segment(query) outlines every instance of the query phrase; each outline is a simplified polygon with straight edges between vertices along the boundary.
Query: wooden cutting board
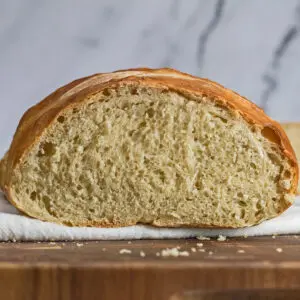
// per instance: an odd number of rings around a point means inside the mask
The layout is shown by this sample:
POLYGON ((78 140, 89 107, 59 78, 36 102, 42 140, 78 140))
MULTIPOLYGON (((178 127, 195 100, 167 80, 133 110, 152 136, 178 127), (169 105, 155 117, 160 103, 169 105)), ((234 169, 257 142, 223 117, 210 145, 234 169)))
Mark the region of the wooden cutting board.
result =
POLYGON ((52 243, 0 243, 0 299, 44 300, 111 299, 129 300, 156 299, 184 300, 201 299, 290 299, 300 299, 300 293, 300 237, 296 236, 266 237, 229 239, 225 241, 207 240, 203 241, 195 240, 131 241, 133 242, 119 241, 52 243), (180 247, 179 251, 183 252, 188 251, 189 256, 174 257, 170 256, 162 256, 162 249, 180 247), (141 257, 141 251, 145 252, 145 257, 141 257))

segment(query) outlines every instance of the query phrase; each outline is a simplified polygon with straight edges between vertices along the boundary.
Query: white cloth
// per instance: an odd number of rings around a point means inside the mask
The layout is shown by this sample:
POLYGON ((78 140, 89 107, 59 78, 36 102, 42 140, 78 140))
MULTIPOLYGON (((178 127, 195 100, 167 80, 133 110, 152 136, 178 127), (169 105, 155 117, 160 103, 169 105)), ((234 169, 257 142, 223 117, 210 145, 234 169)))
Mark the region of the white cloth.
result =
POLYGON ((255 236, 279 234, 300 234, 300 197, 296 200, 295 204, 280 216, 272 220, 266 221, 259 225, 254 227, 239 229, 215 229, 183 228, 170 229, 166 228, 156 228, 149 226, 133 226, 122 228, 80 228, 63 226, 33 219, 19 214, 17 210, 5 200, 3 194, 0 193, 0 241, 51 241, 92 240, 114 240, 149 239, 189 238, 199 236, 208 236, 212 237, 222 235, 230 237, 237 236, 255 236))

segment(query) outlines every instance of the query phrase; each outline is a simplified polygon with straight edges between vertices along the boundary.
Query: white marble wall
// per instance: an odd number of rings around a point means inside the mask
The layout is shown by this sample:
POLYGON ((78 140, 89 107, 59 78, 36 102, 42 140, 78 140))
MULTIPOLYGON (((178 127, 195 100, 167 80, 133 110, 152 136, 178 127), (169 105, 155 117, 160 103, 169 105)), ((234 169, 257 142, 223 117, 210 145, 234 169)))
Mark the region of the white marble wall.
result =
POLYGON ((47 0, 0 0, 0 155, 7 148, 18 121, 24 110, 41 99, 53 90, 75 78, 98 72, 110 71, 122 68, 142 66, 156 67, 169 66, 197 75, 215 80, 237 91, 263 107, 274 118, 280 121, 296 120, 300 121, 300 22, 300 0, 47 0))

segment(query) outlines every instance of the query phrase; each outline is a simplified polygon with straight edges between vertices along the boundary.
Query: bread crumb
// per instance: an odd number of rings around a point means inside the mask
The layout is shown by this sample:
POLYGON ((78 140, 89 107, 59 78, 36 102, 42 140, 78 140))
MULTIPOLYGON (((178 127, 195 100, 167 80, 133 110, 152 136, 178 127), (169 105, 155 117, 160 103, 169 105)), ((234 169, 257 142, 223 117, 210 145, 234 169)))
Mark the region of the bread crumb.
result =
POLYGON ((276 248, 276 251, 279 253, 283 252, 283 249, 281 248, 276 248))
POLYGON ((211 251, 209 251, 208 254, 211 255, 214 253, 211 251))
POLYGON ((192 247, 191 250, 192 252, 196 252, 197 251, 196 248, 192 247))
POLYGON ((245 250, 241 249, 240 249, 236 252, 239 253, 245 253, 245 250))
POLYGON ((180 252, 179 256, 185 256, 186 257, 190 255, 188 251, 183 251, 181 252, 180 252))
POLYGON ((168 249, 163 249, 161 253, 162 256, 165 257, 171 256, 175 257, 182 256, 189 256, 189 252, 187 251, 180 251, 176 248, 166 248, 168 249))
POLYGON ((158 252, 157 251, 156 256, 160 256, 160 253, 158 252))
POLYGON ((128 244, 132 244, 132 242, 130 241, 128 241, 128 244))
POLYGON ((50 242, 49 245, 56 245, 56 243, 54 242, 50 242))
POLYGON ((198 249, 199 252, 206 252, 206 250, 204 249, 198 249))
POLYGON ((13 243, 16 243, 17 241, 14 237, 12 240, 13 243))
POLYGON ((203 247, 203 243, 197 243, 196 245, 199 247, 203 247))
POLYGON ((247 236, 249 235, 245 234, 243 236, 245 239, 249 237, 247 236))
POLYGON ((272 235, 272 238, 275 239, 277 237, 274 235, 272 235))
POLYGON ((78 247, 81 247, 85 245, 82 243, 76 243, 77 248, 78 247))
POLYGON ((204 241, 202 240, 210 240, 210 237, 201 236, 197 236, 196 239, 204 241))
POLYGON ((145 257, 146 255, 144 251, 140 251, 140 255, 141 257, 145 257))
POLYGON ((217 239, 219 241, 226 241, 226 237, 227 236, 219 235, 217 239))
POLYGON ((130 254, 133 252, 130 250, 126 249, 122 249, 118 252, 121 254, 130 254))

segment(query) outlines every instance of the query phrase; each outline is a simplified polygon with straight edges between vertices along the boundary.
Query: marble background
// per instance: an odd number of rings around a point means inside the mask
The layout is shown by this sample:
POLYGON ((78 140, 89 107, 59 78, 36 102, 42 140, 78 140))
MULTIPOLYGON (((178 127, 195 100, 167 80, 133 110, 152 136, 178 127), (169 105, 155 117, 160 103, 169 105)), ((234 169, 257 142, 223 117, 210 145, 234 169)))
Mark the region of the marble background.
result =
POLYGON ((0 156, 8 146, 19 119, 25 110, 58 87, 76 78, 94 73, 139 66, 160 67, 167 66, 217 81, 249 98, 265 109, 268 114, 280 121, 300 121, 300 37, 300 0, 125 0, 0 0, 0 156))

